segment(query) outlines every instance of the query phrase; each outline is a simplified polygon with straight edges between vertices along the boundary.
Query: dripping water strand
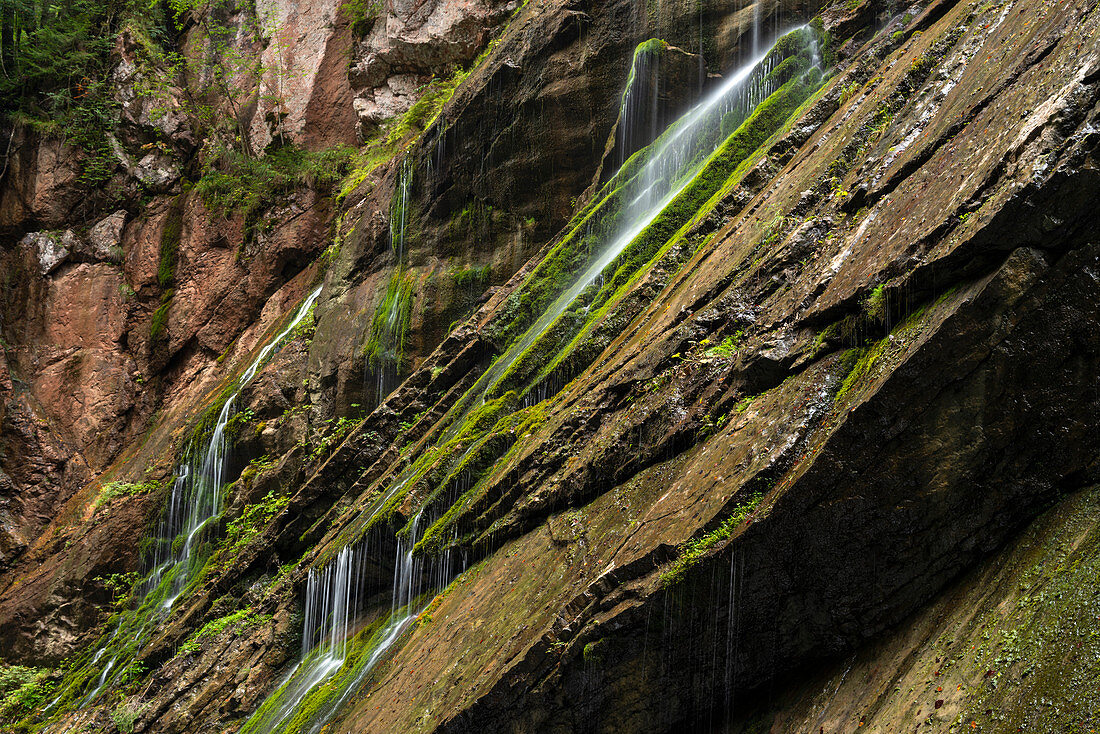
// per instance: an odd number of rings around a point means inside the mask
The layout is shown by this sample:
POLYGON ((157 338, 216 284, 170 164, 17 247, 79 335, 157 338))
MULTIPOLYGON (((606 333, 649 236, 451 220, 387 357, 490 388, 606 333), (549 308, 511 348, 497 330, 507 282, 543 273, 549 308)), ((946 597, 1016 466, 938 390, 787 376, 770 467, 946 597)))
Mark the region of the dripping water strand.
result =
POLYGON ((184 592, 200 566, 195 553, 205 530, 220 513, 223 485, 227 479, 231 443, 225 431, 235 412, 236 401, 242 390, 250 384, 275 351, 309 313, 321 290, 318 286, 303 301, 288 324, 263 347, 239 378, 219 412, 208 441, 199 449, 189 446, 176 470, 171 493, 162 519, 158 527, 150 571, 141 587, 140 601, 134 609, 124 614, 107 640, 93 655, 90 665, 96 665, 117 641, 124 647, 112 655, 98 676, 94 687, 82 698, 81 706, 89 704, 129 667, 119 662, 143 647, 151 631, 170 611, 174 603, 184 592), (149 602, 153 602, 144 618, 139 617, 140 612, 149 602))
POLYGON ((465 416, 488 398, 517 359, 547 332, 552 326, 626 249, 687 187, 732 130, 747 118, 778 86, 769 76, 775 63, 770 48, 731 75, 710 95, 689 110, 657 139, 645 153, 645 162, 635 174, 622 169, 612 178, 631 175, 622 185, 624 192, 622 200, 629 203, 615 216, 623 225, 615 227, 589 261, 588 267, 580 272, 525 332, 514 340, 480 377, 449 414, 449 423, 441 440, 449 440, 457 433, 465 416))

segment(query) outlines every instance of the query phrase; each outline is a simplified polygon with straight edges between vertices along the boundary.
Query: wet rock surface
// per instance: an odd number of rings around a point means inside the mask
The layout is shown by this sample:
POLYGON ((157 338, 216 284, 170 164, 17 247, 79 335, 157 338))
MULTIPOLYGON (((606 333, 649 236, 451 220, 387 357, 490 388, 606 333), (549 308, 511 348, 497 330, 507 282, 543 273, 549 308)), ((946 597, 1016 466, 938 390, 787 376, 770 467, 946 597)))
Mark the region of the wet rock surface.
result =
POLYGON ((294 329, 239 396, 224 496, 201 569, 137 652, 140 674, 110 683, 110 698, 41 718, 53 732, 115 726, 124 711, 137 732, 239 731, 290 671, 302 650, 303 596, 314 575, 355 540, 366 544, 357 630, 372 630, 390 615, 399 550, 413 537, 427 594, 420 611, 332 716, 327 731, 544 732, 800 731, 1047 727, 1095 723, 1094 646, 1084 634, 1095 601, 1076 592, 1092 579, 1100 403, 1100 235, 1092 205, 1100 194, 1100 11, 1086 2, 916 2, 638 4, 615 2, 325 4, 268 7, 286 34, 248 52, 298 70, 277 104, 266 96, 245 120, 257 152, 286 142, 316 150, 355 139, 383 160, 334 195, 297 183, 255 216, 214 210, 191 188, 193 141, 175 115, 155 115, 140 94, 134 43, 120 43, 121 174, 141 183, 144 198, 105 208, 79 195, 77 155, 62 145, 21 138, 0 196, 3 349, 0 361, 0 658, 47 667, 91 652, 129 602, 114 600, 114 575, 147 570, 135 539, 152 537, 171 491, 173 468, 251 362, 315 285, 324 285, 310 318, 294 329), (565 315, 583 324, 562 344, 528 359, 539 378, 527 395, 500 394, 463 413, 463 396, 501 355, 530 287, 570 234, 561 228, 599 199, 615 168, 654 137, 622 138, 623 85, 640 41, 663 39, 660 71, 640 83, 654 128, 680 114, 756 48, 756 18, 786 30, 821 11, 835 73, 707 196, 597 307, 565 315), (458 67, 466 76, 423 121, 407 118, 458 67), (156 129, 172 142, 136 157, 134 141, 156 129))

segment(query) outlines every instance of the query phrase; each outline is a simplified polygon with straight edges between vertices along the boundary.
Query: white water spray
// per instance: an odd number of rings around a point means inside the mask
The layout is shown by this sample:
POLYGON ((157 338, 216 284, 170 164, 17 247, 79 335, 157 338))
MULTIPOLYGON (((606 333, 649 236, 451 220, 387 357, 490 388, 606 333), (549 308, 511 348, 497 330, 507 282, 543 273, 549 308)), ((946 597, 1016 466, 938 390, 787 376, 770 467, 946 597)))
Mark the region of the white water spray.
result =
POLYGON ((143 585, 138 609, 152 602, 153 607, 140 619, 135 611, 125 613, 110 637, 93 655, 90 664, 95 666, 117 640, 123 647, 112 655, 100 673, 93 688, 83 697, 81 705, 91 703, 107 686, 115 681, 129 666, 118 664, 141 649, 156 626, 169 612, 201 565, 194 553, 204 536, 203 532, 220 513, 223 487, 229 465, 231 443, 226 434, 239 395, 252 381, 276 350, 309 313, 320 292, 320 286, 307 296, 286 326, 264 346, 242 374, 219 412, 208 441, 199 450, 189 449, 178 467, 164 517, 160 523, 150 571, 143 585))

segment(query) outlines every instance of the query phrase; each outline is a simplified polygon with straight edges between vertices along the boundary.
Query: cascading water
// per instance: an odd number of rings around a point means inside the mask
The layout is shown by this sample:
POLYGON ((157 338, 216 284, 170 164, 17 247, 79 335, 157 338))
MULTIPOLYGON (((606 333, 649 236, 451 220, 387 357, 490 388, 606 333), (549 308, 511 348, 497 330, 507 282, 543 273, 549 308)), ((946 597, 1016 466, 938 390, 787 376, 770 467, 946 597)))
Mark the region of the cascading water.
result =
MULTIPOLYGON (((397 538, 389 616, 371 627, 360 616, 370 594, 365 580, 377 557, 365 539, 342 549, 335 559, 318 571, 311 568, 307 578, 302 656, 277 690, 243 726, 242 734, 277 732, 316 732, 323 728, 423 609, 427 592, 440 589, 454 576, 449 550, 429 558, 412 552, 429 523, 418 513, 397 538)), ((621 223, 613 227, 588 262, 535 321, 482 376, 449 414, 450 424, 437 443, 453 438, 465 415, 482 402, 520 354, 533 344, 668 206, 704 166, 721 144, 778 86, 769 76, 773 69, 770 53, 759 54, 676 122, 646 150, 640 162, 635 156, 608 182, 620 202, 612 220, 621 223)), ((367 528, 388 501, 406 486, 415 474, 415 462, 392 479, 376 501, 367 528)), ((404 182, 395 192, 403 216, 408 190, 404 182)), ((397 223, 395 243, 404 239, 404 221, 393 216, 397 223)), ((473 442, 451 465, 459 467, 477 443, 473 442)), ((455 490, 460 494, 469 487, 469 477, 455 490)))
POLYGON ((409 195, 412 179, 412 170, 411 161, 406 157, 402 162, 391 209, 390 224, 390 236, 391 246, 395 254, 395 259, 399 264, 404 261, 405 243, 408 224, 408 213, 409 195))
POLYGON ((758 0, 754 3, 753 10, 752 50, 752 54, 754 58, 760 55, 760 47, 762 40, 763 10, 762 5, 765 0, 758 0))
POLYGON ((402 161, 390 209, 390 241, 395 259, 395 265, 388 284, 386 293, 372 321, 365 354, 364 375, 369 380, 373 375, 375 399, 380 403, 396 385, 400 374, 404 348, 404 340, 412 303, 411 285, 407 277, 405 256, 409 214, 408 210, 413 173, 411 162, 407 159, 402 161))
POLYGON ((425 592, 443 587, 451 576, 449 552, 432 559, 416 558, 412 551, 419 538, 420 518, 418 514, 409 525, 407 536, 397 538, 390 613, 379 625, 365 626, 357 616, 369 591, 366 575, 377 553, 366 541, 342 549, 336 558, 319 571, 311 569, 308 575, 304 612, 302 656, 277 690, 242 727, 241 734, 266 734, 272 732, 318 732, 327 724, 401 635, 426 607, 425 592), (308 720, 302 721, 297 717, 302 710, 308 712, 308 720))
MULTIPOLYGON (((688 111, 651 145, 625 164, 604 188, 613 190, 607 199, 614 197, 618 204, 601 213, 601 222, 613 222, 588 261, 588 265, 568 284, 525 332, 511 342, 505 351, 485 372, 452 413, 454 417, 447 437, 451 436, 465 414, 492 395, 500 380, 516 362, 564 313, 578 302, 578 298, 609 269, 624 252, 666 209, 688 186, 728 135, 750 116, 782 83, 771 75, 778 62, 771 49, 755 57, 721 83, 708 97, 688 111)), ((793 32, 805 32, 812 46, 817 44, 805 26, 793 32)), ((590 221, 578 226, 594 227, 590 221)))
POLYGON ((658 111, 661 57, 664 46, 663 42, 655 39, 639 45, 635 51, 622 100, 616 131, 615 153, 619 169, 633 153, 651 142, 658 136, 660 120, 658 111))
POLYGON ((111 652, 94 685, 83 697, 81 706, 90 703, 107 686, 122 675, 157 625, 168 613, 201 568, 204 559, 197 551, 202 542, 209 539, 204 531, 220 513, 223 489, 229 477, 231 442, 226 432, 234 415, 237 399, 243 389, 250 384, 275 351, 309 313, 320 292, 319 286, 305 298, 288 324, 263 347, 239 378, 217 415, 207 440, 191 444, 177 468, 170 497, 158 530, 150 561, 151 568, 140 588, 140 600, 133 609, 124 614, 107 640, 92 656, 90 663, 94 665, 111 652))

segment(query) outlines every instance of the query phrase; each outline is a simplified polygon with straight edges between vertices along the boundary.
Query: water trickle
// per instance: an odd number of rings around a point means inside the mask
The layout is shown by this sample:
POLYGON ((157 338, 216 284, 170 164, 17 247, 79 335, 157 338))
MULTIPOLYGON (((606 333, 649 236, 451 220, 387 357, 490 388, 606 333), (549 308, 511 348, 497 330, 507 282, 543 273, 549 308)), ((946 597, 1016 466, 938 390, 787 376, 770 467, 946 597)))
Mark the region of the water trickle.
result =
POLYGON ((372 669, 385 655, 412 621, 425 609, 430 598, 427 592, 443 587, 453 575, 450 552, 428 559, 415 557, 412 551, 422 534, 419 513, 410 523, 406 534, 397 537, 390 613, 375 633, 365 641, 357 639, 365 634, 360 616, 368 588, 368 571, 372 568, 375 551, 366 540, 344 548, 320 571, 311 568, 307 578, 303 630, 303 654, 276 691, 244 725, 241 734, 264 734, 289 731, 296 712, 308 708, 311 712, 307 728, 293 728, 297 731, 319 732, 335 715, 347 699, 356 692, 372 669))
POLYGON ((398 181, 391 201, 390 224, 390 241, 397 263, 404 262, 405 245, 408 223, 408 210, 409 196, 412 179, 412 164, 410 158, 404 158, 400 166, 398 181))
POLYGON ((568 310, 574 308, 578 298, 608 270, 631 243, 647 229, 691 182, 726 138, 766 99, 782 84, 771 73, 778 62, 770 47, 730 75, 712 92, 675 122, 646 149, 635 156, 616 173, 606 188, 615 190, 607 198, 617 197, 622 204, 602 213, 601 224, 584 223, 585 228, 601 227, 603 222, 612 222, 604 229, 607 233, 589 258, 588 263, 524 333, 512 341, 505 351, 485 372, 452 412, 453 419, 445 437, 452 438, 464 415, 492 395, 501 379, 515 363, 568 310))
POLYGON ((409 201, 413 172, 411 159, 405 157, 400 165, 398 179, 390 205, 390 240, 396 263, 390 277, 386 292, 372 319, 365 349, 364 378, 367 385, 373 380, 376 403, 380 403, 398 383, 402 367, 404 344, 412 302, 412 287, 407 272, 405 260, 409 222, 409 201))
POLYGON ((277 349, 309 313, 320 292, 319 286, 307 296, 286 326, 264 346, 242 374, 217 415, 207 440, 189 447, 177 468, 170 497, 158 528, 146 578, 140 588, 139 601, 124 615, 104 644, 96 650, 89 664, 95 666, 110 649, 118 648, 103 668, 90 691, 83 696, 82 705, 88 704, 127 669, 131 658, 141 649, 202 566, 204 559, 197 551, 202 543, 211 539, 206 531, 220 513, 224 486, 229 480, 232 442, 226 431, 236 411, 237 397, 249 385, 277 349))

